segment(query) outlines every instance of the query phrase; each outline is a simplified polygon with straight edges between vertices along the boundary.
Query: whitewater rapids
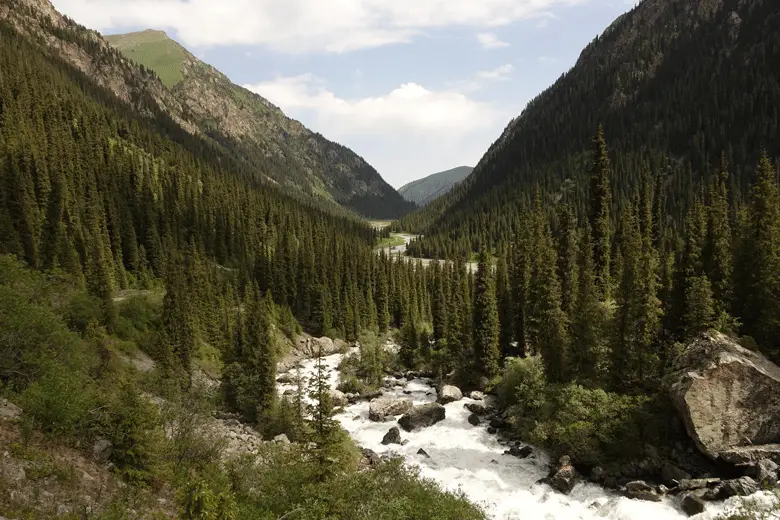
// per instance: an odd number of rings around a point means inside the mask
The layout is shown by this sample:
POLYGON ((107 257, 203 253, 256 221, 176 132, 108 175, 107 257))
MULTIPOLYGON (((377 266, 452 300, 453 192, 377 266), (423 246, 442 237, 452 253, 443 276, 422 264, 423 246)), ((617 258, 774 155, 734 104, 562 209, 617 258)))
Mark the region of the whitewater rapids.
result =
MULTIPOLYGON (((363 401, 347 407, 335 417, 360 447, 370 449, 379 454, 398 454, 409 465, 419 467, 421 476, 434 480, 443 488, 450 491, 462 491, 472 502, 479 504, 494 520, 585 520, 598 519, 621 520, 682 520, 688 518, 669 498, 659 503, 628 499, 591 483, 579 483, 568 496, 552 490, 549 486, 535 483, 548 474, 548 458, 539 450, 525 460, 504 454, 506 447, 499 444, 496 436, 487 433, 485 424, 473 426, 466 421, 470 413, 463 405, 474 401, 464 396, 464 400, 446 404, 446 419, 432 426, 408 433, 401 430, 403 439, 409 442, 405 445, 381 445, 382 437, 396 422, 371 422, 368 417, 370 403, 363 401), (416 454, 421 447, 431 458, 416 454)), ((426 380, 416 379, 384 391, 385 396, 411 398, 415 405, 436 401, 435 389, 426 380)), ((690 518, 697 520, 711 520, 738 504, 737 498, 721 503, 708 503, 706 512, 690 518)), ((322 358, 323 364, 327 367, 330 385, 335 389, 339 381, 338 367, 344 355, 335 354, 322 358)), ((315 361, 310 359, 301 362, 301 375, 308 379, 315 371, 315 361)), ((279 384, 279 393, 296 388, 287 384, 279 384)), ((756 500, 770 500, 767 495, 759 493, 756 500)))

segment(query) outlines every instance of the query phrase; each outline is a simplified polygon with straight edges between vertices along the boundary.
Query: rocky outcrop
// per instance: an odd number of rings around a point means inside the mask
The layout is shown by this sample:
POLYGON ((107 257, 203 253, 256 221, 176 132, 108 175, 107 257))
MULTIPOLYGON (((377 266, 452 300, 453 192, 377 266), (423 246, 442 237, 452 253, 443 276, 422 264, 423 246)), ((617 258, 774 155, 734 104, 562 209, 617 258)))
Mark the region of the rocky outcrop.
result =
POLYGON ((689 516, 697 515, 705 511, 705 504, 704 500, 694 493, 689 492, 682 495, 680 499, 680 507, 684 513, 685 513, 689 516))
MULTIPOLYGON (((315 358, 321 352, 324 357, 338 352, 347 345, 341 340, 334 341, 328 337, 316 338, 305 336, 299 336, 292 346, 290 350, 277 365, 277 370, 280 374, 294 369, 298 363, 305 359, 315 358)), ((289 381, 293 381, 294 376, 290 374, 289 381)))
POLYGON ((369 407, 369 420, 378 422, 392 421, 395 416, 403 414, 412 409, 413 404, 411 399, 407 398, 380 397, 371 401, 369 407))
POLYGON ((19 407, 6 399, 0 399, 0 419, 14 420, 20 418, 23 412, 22 408, 19 407))
POLYGON ((479 416, 473 413, 468 417, 468 421, 471 425, 475 426, 479 426, 480 422, 481 422, 479 416))
POLYGON ((688 345, 676 362, 676 370, 670 392, 674 404, 682 419, 689 434, 701 452, 713 459, 738 459, 733 450, 746 451, 743 447, 751 446, 743 456, 750 459, 750 450, 757 450, 756 446, 772 443, 780 439, 780 368, 761 354, 745 349, 725 335, 715 332, 708 332, 688 345))
POLYGON ((460 389, 454 386, 450 385, 444 385, 438 392, 437 402, 443 405, 453 402, 461 400, 463 397, 462 393, 460 389))
POLYGON ((400 418, 398 422, 403 429, 409 432, 421 428, 431 426, 445 419, 446 413, 446 409, 441 404, 435 403, 429 403, 422 405, 413 407, 400 418))
POLYGON ((92 448, 93 457, 99 462, 103 462, 109 459, 109 458, 113 452, 114 448, 113 444, 108 440, 104 438, 99 438, 94 444, 92 448))
POLYGON ((485 404, 481 403, 464 403, 464 408, 475 414, 482 416, 486 415, 494 410, 489 406, 485 404))
POLYGON ((479 391, 472 391, 469 395, 470 399, 478 401, 482 401, 484 398, 484 393, 479 391))

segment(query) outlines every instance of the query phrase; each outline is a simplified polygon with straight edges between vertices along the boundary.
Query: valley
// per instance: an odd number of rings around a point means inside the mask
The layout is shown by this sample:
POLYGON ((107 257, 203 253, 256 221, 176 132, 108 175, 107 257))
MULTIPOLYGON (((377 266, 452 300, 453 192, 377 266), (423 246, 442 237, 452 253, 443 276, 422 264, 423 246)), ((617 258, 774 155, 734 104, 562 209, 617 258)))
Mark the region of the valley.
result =
POLYGON ((780 4, 767 0, 642 0, 632 7, 612 3, 454 0, 436 6, 350 0, 325 11, 310 3, 162 2, 159 11, 110 0, 0 0, 0 520, 368 520, 646 520, 767 520, 780 518, 780 328, 780 4), (553 84, 516 110, 540 76, 553 84), (465 164, 394 188, 412 174, 465 164))

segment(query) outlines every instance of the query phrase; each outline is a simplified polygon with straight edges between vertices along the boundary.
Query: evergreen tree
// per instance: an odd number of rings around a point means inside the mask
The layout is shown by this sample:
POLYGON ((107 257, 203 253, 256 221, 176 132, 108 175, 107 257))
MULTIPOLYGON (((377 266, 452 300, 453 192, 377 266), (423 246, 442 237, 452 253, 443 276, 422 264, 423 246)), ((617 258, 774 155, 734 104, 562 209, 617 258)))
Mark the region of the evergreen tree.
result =
POLYGON ((514 354, 514 349, 512 344, 515 321, 514 310, 511 291, 508 267, 506 257, 502 255, 499 257, 496 269, 496 293, 497 305, 499 316, 499 343, 500 359, 503 359, 514 354))
POLYGON ((708 277, 712 283, 713 294, 716 304, 716 314, 730 313, 732 300, 731 287, 733 280, 733 272, 731 214, 728 187, 729 180, 728 165, 724 154, 721 161, 720 171, 710 191, 708 218, 708 230, 705 257, 708 277))
POLYGON ((333 408, 330 391, 327 369, 322 360, 322 354, 321 347, 315 362, 315 372, 310 382, 308 395, 312 404, 308 407, 311 429, 309 442, 313 444, 312 454, 316 478, 320 481, 325 481, 333 476, 338 468, 335 456, 340 441, 339 436, 340 429, 337 422, 331 418, 333 408))
POLYGON ((490 379, 498 374, 500 361, 499 334, 499 319, 496 296, 496 284, 490 255, 485 249, 480 252, 475 284, 475 296, 473 308, 474 353, 476 361, 476 368, 479 375, 490 379))
POLYGON ((570 204, 565 204, 559 212, 559 219, 560 227, 557 244, 558 256, 558 270, 561 283, 561 289, 562 309, 567 316, 571 317, 576 299, 577 283, 577 224, 573 209, 570 204))
POLYGON ((163 359, 167 367, 175 374, 183 376, 185 386, 189 387, 191 383, 191 365, 196 346, 196 329, 191 302, 187 289, 185 275, 181 270, 171 268, 165 282, 166 293, 163 300, 162 319, 162 331, 161 338, 163 359))
POLYGON ((561 308, 561 291, 557 271, 557 256, 548 224, 542 214, 541 209, 537 209, 533 216, 535 252, 531 257, 531 273, 528 293, 526 331, 529 342, 537 353, 541 354, 548 380, 555 382, 563 382, 567 377, 566 352, 568 342, 566 317, 561 308))
POLYGON ((594 250, 594 264, 596 279, 596 283, 600 296, 605 299, 609 297, 611 282, 610 274, 611 264, 611 211, 612 204, 611 181, 611 168, 603 128, 599 126, 598 132, 593 141, 593 154, 590 183, 590 211, 589 218, 594 250))
POLYGON ((757 177, 750 191, 748 210, 748 236, 745 244, 749 252, 750 263, 746 267, 751 277, 749 283, 749 297, 744 316, 745 332, 755 338, 759 345, 775 353, 780 351, 780 277, 780 195, 774 167, 765 153, 760 160, 757 177))
POLYGON ((592 251, 589 228, 586 226, 583 231, 579 250, 580 254, 577 297, 574 307, 570 331, 571 335, 571 342, 569 359, 571 378, 583 383, 598 384, 602 378, 606 350, 604 342, 605 330, 607 319, 604 306, 599 302, 595 281, 592 251))

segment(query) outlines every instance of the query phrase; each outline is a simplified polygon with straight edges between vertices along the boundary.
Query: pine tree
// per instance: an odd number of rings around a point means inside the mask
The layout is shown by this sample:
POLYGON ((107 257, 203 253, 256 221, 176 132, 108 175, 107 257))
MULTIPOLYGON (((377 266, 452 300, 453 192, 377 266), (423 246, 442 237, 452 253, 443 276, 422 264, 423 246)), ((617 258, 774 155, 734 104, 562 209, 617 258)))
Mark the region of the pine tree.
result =
POLYGON ((695 338, 698 334, 707 330, 714 326, 715 308, 712 287, 708 278, 705 274, 700 276, 694 276, 688 279, 686 284, 685 307, 686 311, 685 320, 685 338, 688 340, 695 338))
POLYGON ((602 369, 605 364, 605 357, 606 350, 604 340, 607 317, 604 307, 599 301, 595 281, 590 231, 587 225, 583 231, 579 250, 580 254, 577 297, 574 307, 570 331, 571 335, 571 341, 569 361, 571 378, 583 383, 598 384, 604 375, 602 369))
POLYGON ((710 191, 707 240, 705 257, 708 277, 712 283, 713 295, 716 302, 716 314, 723 314, 730 313, 732 300, 731 287, 733 280, 732 241, 731 216, 728 187, 729 180, 728 165, 724 154, 721 161, 720 171, 710 191))
POLYGON ((276 347, 272 325, 273 301, 269 291, 264 297, 260 295, 259 288, 254 286, 252 299, 247 303, 246 333, 242 364, 248 379, 247 387, 250 389, 252 401, 256 409, 255 420, 259 419, 272 410, 276 399, 276 347))
POLYGON ((561 285, 562 309, 567 316, 571 317, 576 298, 577 284, 577 224, 573 209, 570 204, 565 204, 559 212, 560 229, 557 242, 558 258, 558 269, 561 285))
POLYGON ((317 480, 324 482, 335 474, 337 467, 337 461, 335 457, 339 442, 339 427, 337 422, 331 418, 333 408, 327 371, 326 367, 322 361, 321 346, 315 361, 315 372, 310 382, 308 395, 312 403, 308 408, 310 418, 311 430, 309 441, 313 444, 312 453, 315 473, 317 480))
POLYGON ((593 141, 593 154, 590 184, 590 212, 589 216, 594 250, 594 263, 597 287, 601 298, 605 299, 609 297, 611 282, 610 274, 611 264, 611 208, 612 204, 611 181, 611 168, 603 128, 599 126, 598 132, 593 141))
POLYGON ((750 191, 748 210, 748 235, 745 246, 749 252, 749 264, 746 268, 751 275, 749 286, 750 294, 744 316, 745 332, 754 337, 760 346, 775 353, 780 351, 780 276, 780 191, 776 180, 775 169, 765 153, 760 160, 757 177, 750 191))
POLYGON ((183 377, 185 387, 189 387, 191 383, 191 368, 192 358, 195 350, 196 330, 191 302, 187 289, 184 273, 178 269, 171 268, 165 282, 166 292, 163 300, 162 319, 162 330, 161 339, 165 364, 173 373, 183 377))
POLYGON ((437 345, 441 345, 445 339, 449 325, 448 304, 446 297, 445 286, 447 282, 446 275, 449 271, 446 266, 442 269, 437 261, 432 267, 434 288, 433 289, 434 293, 432 299, 433 337, 437 345))
POLYGON ((496 284, 490 255, 485 249, 480 252, 475 284, 475 295, 473 309, 473 321, 474 341, 473 345, 477 371, 482 376, 490 379, 498 375, 500 360, 499 337, 499 319, 496 295, 496 284))
POLYGON ((377 271, 377 279, 376 302, 378 329, 381 335, 388 331, 390 319, 389 308, 389 289, 388 282, 384 266, 385 262, 383 252, 377 271))
POLYGON ((512 344, 515 320, 508 268, 506 257, 502 255, 499 257, 496 269, 496 296, 499 315, 499 326, 500 330, 499 339, 500 360, 514 354, 514 348, 512 344))
POLYGON ((561 308, 561 291, 557 271, 557 257, 549 226, 540 209, 537 209, 533 216, 535 253, 531 258, 531 275, 528 293, 526 331, 530 344, 542 357, 547 377, 551 382, 562 382, 567 378, 566 353, 568 343, 566 317, 561 308))

